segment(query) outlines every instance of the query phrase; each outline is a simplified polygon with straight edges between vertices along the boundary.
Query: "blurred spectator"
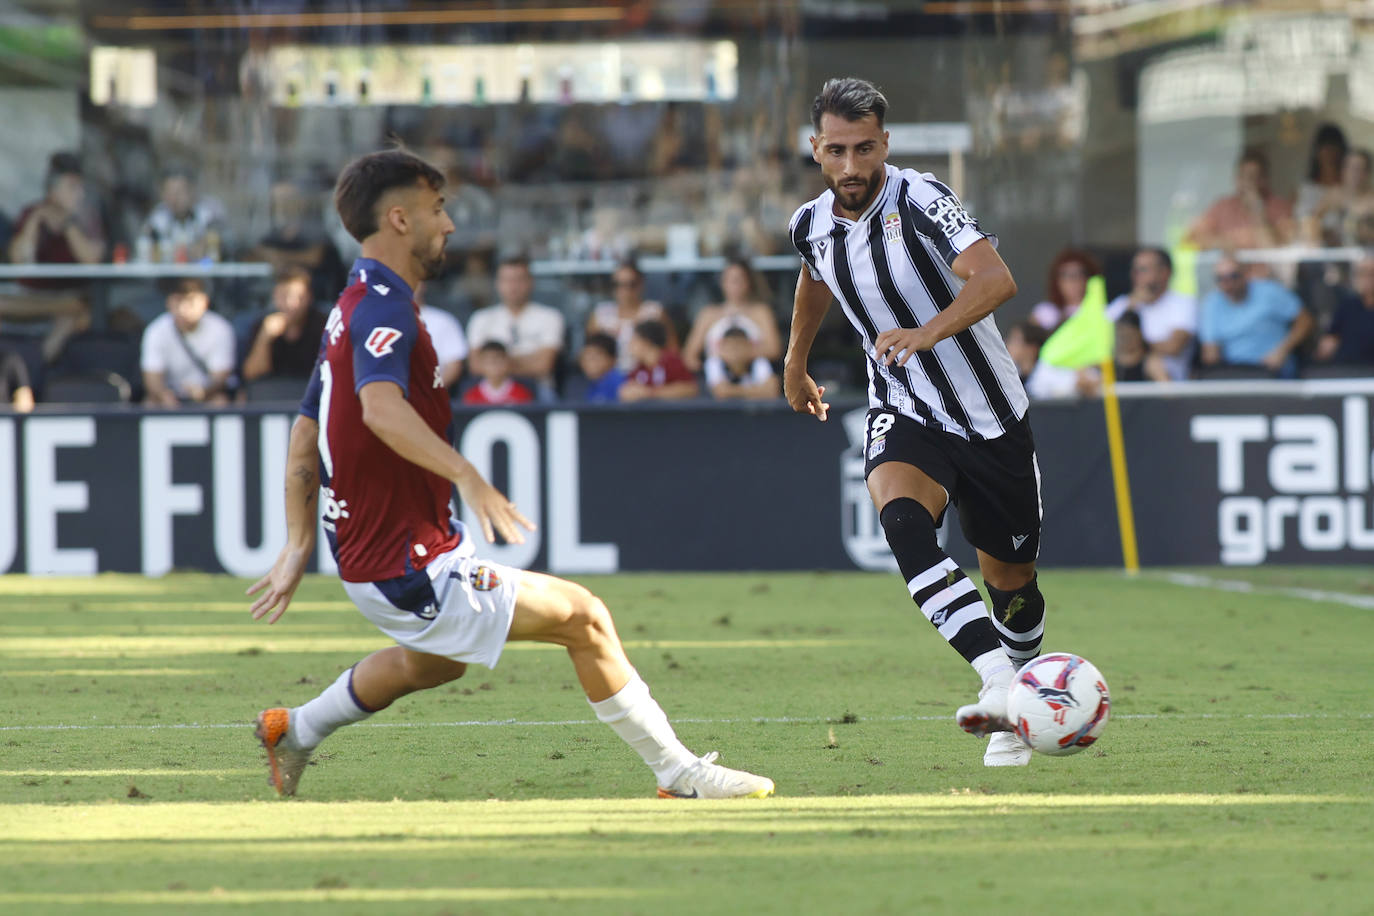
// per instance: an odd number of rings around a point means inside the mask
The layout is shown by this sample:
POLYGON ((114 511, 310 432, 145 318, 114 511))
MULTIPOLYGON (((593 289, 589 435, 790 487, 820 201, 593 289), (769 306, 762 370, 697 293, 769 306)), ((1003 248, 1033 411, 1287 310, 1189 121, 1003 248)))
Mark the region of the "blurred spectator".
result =
POLYGON ((244 261, 269 261, 278 272, 292 266, 306 269, 309 273, 311 299, 322 302, 334 301, 346 282, 346 270, 338 251, 317 220, 313 220, 310 202, 294 182, 281 181, 274 184, 270 191, 270 230, 254 248, 245 253, 244 261))
POLYGON ((512 360, 505 346, 497 340, 488 340, 477 348, 472 364, 474 373, 479 377, 479 381, 465 392, 462 398, 463 403, 474 405, 504 405, 529 403, 535 400, 533 391, 511 377, 512 360))
POLYGON ((1157 381, 1169 381, 1168 376, 1159 360, 1148 363, 1148 347, 1144 338, 1139 314, 1133 311, 1126 311, 1114 324, 1115 342, 1113 351, 1115 377, 1118 382, 1157 381))
POLYGON ((717 354, 709 357, 705 364, 705 381, 712 396, 718 400, 737 399, 759 400, 774 399, 780 396, 779 381, 771 363, 759 354, 757 345, 744 328, 736 326, 725 331, 720 340, 717 354))
POLYGON ((1042 325, 1035 323, 1032 315, 1032 319, 1013 326, 1008 332, 1006 339, 1006 347, 1016 366, 1023 384, 1029 379, 1039 362, 1040 349, 1049 337, 1048 330, 1042 325))
POLYGON ((1169 379, 1180 380, 1188 378, 1198 320, 1196 301, 1191 297, 1169 290, 1173 262, 1167 252, 1158 248, 1142 248, 1133 256, 1131 270, 1132 288, 1130 293, 1121 295, 1108 304, 1106 316, 1115 323, 1128 311, 1135 311, 1139 316, 1142 333, 1148 349, 1148 357, 1160 360, 1169 379))
POLYGON ((1374 245, 1374 188, 1371 184, 1371 153, 1366 149, 1351 149, 1344 157, 1340 184, 1323 195, 1313 210, 1304 226, 1305 236, 1310 243, 1332 246, 1374 245))
POLYGON ((1267 279, 1247 279, 1243 266, 1232 256, 1226 255, 1217 262, 1214 273, 1216 287, 1202 301, 1199 336, 1203 366, 1231 365, 1261 366, 1285 378, 1295 377, 1297 368, 1296 350, 1311 332, 1313 321, 1295 294, 1277 282, 1267 279))
POLYGON ((430 336, 437 358, 444 387, 451 388, 462 375, 464 362, 469 352, 467 339, 457 318, 444 309, 425 303, 425 285, 421 282, 414 291, 414 300, 421 305, 419 311, 420 318, 430 336))
MULTIPOLYGON (((1161 359, 1151 357, 1142 333, 1139 313, 1127 310, 1114 324, 1115 340, 1113 354, 1114 375, 1116 382, 1169 381, 1169 377, 1161 359)), ((1056 392, 1061 395, 1075 392, 1086 397, 1093 397, 1100 394, 1102 385, 1101 371, 1096 367, 1089 367, 1078 372, 1070 390, 1056 392)), ((1031 388, 1040 375, 1038 371, 1027 386, 1028 393, 1034 398, 1048 396, 1044 393, 1036 394, 1031 388)))
MULTIPOLYGON (((9 260, 16 264, 90 264, 99 262, 104 254, 105 244, 94 209, 86 205, 86 189, 79 160, 72 153, 56 153, 50 158, 43 199, 26 207, 19 216, 8 246, 9 260)), ((23 279, 14 293, 0 294, 0 317, 27 322, 52 320, 53 324, 43 343, 43 355, 46 362, 54 361, 71 335, 84 329, 89 323, 89 310, 81 291, 87 287, 86 281, 38 277, 23 279)))
POLYGON ((587 334, 604 333, 616 338, 620 356, 618 365, 629 373, 635 366, 631 344, 636 326, 645 321, 656 321, 664 326, 668 349, 676 351, 678 346, 677 336, 663 306, 655 301, 644 301, 643 296, 645 277, 633 261, 622 261, 612 273, 614 300, 600 303, 591 311, 586 328, 587 334))
POLYGON ((1032 307, 1029 317, 1029 322, 1051 332, 1078 310, 1086 293, 1088 281, 1091 277, 1101 273, 1101 268, 1096 259, 1086 252, 1078 249, 1066 248, 1059 252, 1051 263, 1048 277, 1046 299, 1032 307))
POLYGON ((0 345, 0 409, 7 407, 17 412, 24 413, 32 411, 34 404, 34 395, 27 366, 18 352, 0 345))
POLYGON ((771 308, 758 300, 754 292, 754 275, 747 261, 731 260, 722 271, 720 281, 723 300, 720 304, 704 306, 696 317, 682 353, 683 362, 694 371, 700 370, 706 360, 717 355, 721 340, 728 331, 738 328, 755 344, 758 356, 766 361, 780 359, 782 350, 776 319, 771 308))
MULTIPOLYGON (((1237 164, 1235 175, 1235 193, 1216 200, 1191 227, 1188 237, 1192 243, 1203 249, 1244 249, 1273 247, 1286 244, 1294 235, 1291 203, 1271 193, 1269 182, 1268 158, 1259 150, 1246 150, 1237 164)), ((1148 322, 1142 322, 1148 338, 1148 322)))
POLYGON ((626 378, 625 374, 616 364, 617 345, 614 338, 604 334, 594 334, 587 337, 579 357, 580 374, 571 379, 566 387, 566 400, 593 403, 613 403, 618 400, 619 388, 626 378))
POLYGON ((1374 256, 1366 256, 1356 263, 1353 270, 1353 291, 1347 290, 1342 293, 1329 326, 1319 342, 1315 357, 1320 361, 1344 365, 1368 367, 1374 366, 1374 256))
POLYGON ((140 358, 147 404, 174 407, 186 402, 224 405, 229 403, 229 386, 235 358, 235 340, 233 328, 228 320, 209 310, 209 299, 204 281, 197 278, 179 278, 159 284, 166 296, 167 312, 150 322, 144 333, 140 358))
POLYGON ((288 266, 278 272, 272 291, 274 311, 264 316, 255 323, 250 335, 252 343, 243 363, 242 376, 245 381, 271 376, 303 379, 311 376, 319 351, 327 317, 312 307, 309 271, 302 266, 288 266))
POLYGON ((644 321, 635 326, 631 339, 630 348, 635 367, 619 389, 619 399, 624 402, 647 400, 691 399, 699 395, 699 388, 695 375, 688 370, 676 353, 667 348, 667 330, 659 321, 644 321))
POLYGON ((535 381, 541 398, 550 400, 555 397, 554 372, 564 341, 565 320, 557 309, 529 301, 534 285, 528 260, 521 256, 503 260, 497 271, 496 286, 498 304, 477 311, 471 316, 468 326, 468 338, 472 347, 480 351, 485 342, 494 341, 502 343, 510 357, 512 375, 535 381))
POLYGON ((1295 218, 1309 241, 1320 244, 1321 232, 1311 233, 1309 221, 1317 207, 1328 193, 1339 191, 1342 179, 1343 164, 1348 148, 1346 137, 1340 127, 1331 123, 1324 123, 1318 127, 1313 140, 1307 176, 1299 187, 1294 210, 1295 218))
POLYGON ((206 256, 217 261, 221 254, 224 215, 222 206, 216 200, 198 197, 192 176, 187 171, 173 170, 164 175, 160 188, 160 201, 147 216, 139 240, 138 259, 169 262, 197 261, 206 256))

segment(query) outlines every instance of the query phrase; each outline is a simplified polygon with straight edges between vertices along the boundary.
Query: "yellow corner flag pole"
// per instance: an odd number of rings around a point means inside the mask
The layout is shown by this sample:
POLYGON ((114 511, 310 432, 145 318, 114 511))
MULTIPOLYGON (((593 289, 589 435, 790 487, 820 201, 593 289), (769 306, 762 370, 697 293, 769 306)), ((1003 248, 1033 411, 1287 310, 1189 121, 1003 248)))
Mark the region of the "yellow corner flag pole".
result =
POLYGON ((1101 365, 1105 419, 1117 509, 1124 564, 1127 573, 1133 575, 1139 572, 1139 563, 1134 520, 1121 422, 1119 401, 1115 387, 1115 369, 1113 359, 1109 356, 1101 365))

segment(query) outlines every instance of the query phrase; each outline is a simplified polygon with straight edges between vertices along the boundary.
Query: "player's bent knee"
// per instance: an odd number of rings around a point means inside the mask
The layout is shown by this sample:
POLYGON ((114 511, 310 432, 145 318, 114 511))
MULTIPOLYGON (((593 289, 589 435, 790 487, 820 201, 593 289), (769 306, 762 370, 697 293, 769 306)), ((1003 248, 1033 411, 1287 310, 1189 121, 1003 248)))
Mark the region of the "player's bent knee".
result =
POLYGON ((413 689, 418 690, 434 688, 462 677, 466 671, 467 664, 443 657, 414 652, 407 650, 404 659, 404 667, 407 684, 413 689))
POLYGON ((610 638, 614 630, 609 610, 602 600, 584 588, 573 600, 571 611, 565 629, 565 634, 574 645, 589 645, 602 642, 610 638))

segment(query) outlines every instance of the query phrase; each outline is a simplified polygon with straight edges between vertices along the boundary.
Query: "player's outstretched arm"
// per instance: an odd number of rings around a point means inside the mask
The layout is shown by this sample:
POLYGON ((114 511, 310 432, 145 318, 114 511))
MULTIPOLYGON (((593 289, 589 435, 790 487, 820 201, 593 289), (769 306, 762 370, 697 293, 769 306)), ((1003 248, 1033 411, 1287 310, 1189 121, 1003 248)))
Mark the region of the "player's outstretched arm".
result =
POLYGON ((476 515, 489 542, 494 541, 497 532, 509 543, 524 543, 522 527, 533 532, 535 526, 517 510, 514 504, 482 478, 475 468, 442 438, 434 433, 406 399, 400 386, 391 381, 375 381, 364 385, 359 393, 363 409, 363 420, 371 432, 401 457, 454 483, 463 501, 476 515))
POLYGON ((875 342, 876 356, 886 364, 902 366, 918 351, 931 349, 935 344, 972 326, 1015 295, 1017 287, 1012 275, 995 248, 987 239, 980 239, 957 256, 951 266, 955 274, 965 281, 965 285, 950 305, 928 323, 918 328, 898 328, 881 332, 875 342))
POLYGON ((824 388, 818 386, 808 373, 809 354, 821 324, 829 308, 832 295, 825 283, 813 279, 807 268, 803 267, 799 273, 794 300, 794 309, 788 347, 784 364, 784 392, 787 400, 795 412, 812 414, 822 421, 826 420, 829 407, 823 400, 824 388))
POLYGON ((285 612, 303 575, 309 559, 315 550, 319 483, 318 476, 318 423, 307 416, 297 416, 291 432, 286 470, 285 503, 287 522, 287 542, 270 571, 247 591, 248 596, 262 592, 249 610, 255 620, 269 614, 268 623, 275 623, 285 612))

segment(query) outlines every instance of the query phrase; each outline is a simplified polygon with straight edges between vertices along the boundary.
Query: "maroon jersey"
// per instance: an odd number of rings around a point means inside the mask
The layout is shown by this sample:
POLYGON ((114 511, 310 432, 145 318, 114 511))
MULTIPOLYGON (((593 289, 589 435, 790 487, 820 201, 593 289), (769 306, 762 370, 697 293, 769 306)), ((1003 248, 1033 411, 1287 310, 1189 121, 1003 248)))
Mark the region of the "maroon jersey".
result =
POLYGON ((400 577, 419 569, 460 542, 462 529, 452 520, 450 510, 451 482, 400 457, 364 425, 359 390, 370 382, 387 381, 400 385, 412 407, 436 434, 451 442, 451 408, 433 347, 407 284, 376 259, 358 258, 350 273, 350 281, 327 320, 318 360, 300 411, 319 422, 323 525, 343 581, 372 582, 400 577))

